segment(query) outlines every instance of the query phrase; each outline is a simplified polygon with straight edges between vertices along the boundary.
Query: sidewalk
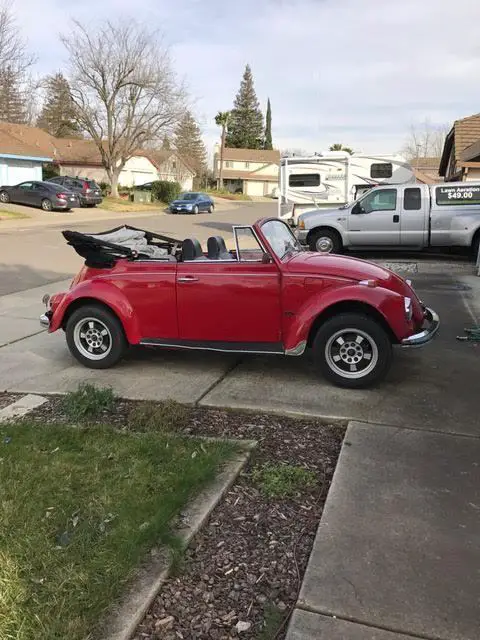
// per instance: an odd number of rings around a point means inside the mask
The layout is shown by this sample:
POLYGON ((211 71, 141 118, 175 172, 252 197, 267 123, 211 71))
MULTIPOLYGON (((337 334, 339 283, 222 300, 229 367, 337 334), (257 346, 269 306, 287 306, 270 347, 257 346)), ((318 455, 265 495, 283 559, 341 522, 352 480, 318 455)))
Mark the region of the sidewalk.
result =
POLYGON ((412 638, 439 640, 473 640, 478 637, 480 618, 480 543, 480 433, 474 438, 352 422, 349 425, 298 601, 287 635, 287 640, 405 640, 412 638))

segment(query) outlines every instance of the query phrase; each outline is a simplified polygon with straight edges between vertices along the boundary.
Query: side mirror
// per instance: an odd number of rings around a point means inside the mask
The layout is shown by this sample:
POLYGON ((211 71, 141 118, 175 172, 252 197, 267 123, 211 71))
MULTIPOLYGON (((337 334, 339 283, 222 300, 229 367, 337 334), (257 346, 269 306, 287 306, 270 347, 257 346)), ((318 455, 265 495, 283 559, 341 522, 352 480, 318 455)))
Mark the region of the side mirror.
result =
POLYGON ((263 253, 262 256, 262 263, 265 264, 269 264, 273 261, 271 255, 268 253, 263 253))
POLYGON ((352 209, 351 212, 351 214, 356 215, 360 214, 365 213, 365 210, 360 203, 356 203, 352 209))

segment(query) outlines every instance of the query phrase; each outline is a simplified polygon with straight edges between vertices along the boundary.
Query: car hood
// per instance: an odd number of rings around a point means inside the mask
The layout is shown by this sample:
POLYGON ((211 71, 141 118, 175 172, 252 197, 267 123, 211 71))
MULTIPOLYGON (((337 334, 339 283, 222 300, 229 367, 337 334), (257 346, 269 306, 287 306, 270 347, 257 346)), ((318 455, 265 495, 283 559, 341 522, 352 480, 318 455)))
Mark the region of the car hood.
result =
POLYGON ((333 214, 337 214, 345 210, 337 208, 333 208, 331 209, 313 209, 301 214, 299 217, 305 223, 305 227, 308 228, 310 220, 317 226, 319 218, 328 216, 333 214))
POLYGON ((175 200, 170 203, 170 204, 177 205, 183 205, 192 204, 192 205, 196 203, 196 200, 175 200))
POLYGON ((302 274, 308 276, 331 277, 340 278, 352 281, 373 280, 380 286, 390 289, 402 295, 411 295, 411 289, 405 281, 393 272, 370 262, 356 258, 337 255, 305 251, 295 254, 288 262, 286 266, 289 273, 302 274))

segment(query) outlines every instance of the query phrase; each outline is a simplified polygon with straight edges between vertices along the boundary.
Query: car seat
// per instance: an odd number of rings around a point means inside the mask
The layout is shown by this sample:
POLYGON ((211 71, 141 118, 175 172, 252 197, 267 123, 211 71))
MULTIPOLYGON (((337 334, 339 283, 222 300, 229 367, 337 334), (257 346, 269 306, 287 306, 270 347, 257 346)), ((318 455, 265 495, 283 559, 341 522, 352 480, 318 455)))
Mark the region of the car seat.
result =
POLYGON ((188 238, 182 241, 182 261, 190 261, 194 260, 205 259, 202 250, 200 243, 197 238, 188 238))
POLYGON ((214 260, 232 260, 234 259, 230 252, 227 250, 224 238, 220 236, 213 236, 208 238, 207 244, 208 258, 214 260))

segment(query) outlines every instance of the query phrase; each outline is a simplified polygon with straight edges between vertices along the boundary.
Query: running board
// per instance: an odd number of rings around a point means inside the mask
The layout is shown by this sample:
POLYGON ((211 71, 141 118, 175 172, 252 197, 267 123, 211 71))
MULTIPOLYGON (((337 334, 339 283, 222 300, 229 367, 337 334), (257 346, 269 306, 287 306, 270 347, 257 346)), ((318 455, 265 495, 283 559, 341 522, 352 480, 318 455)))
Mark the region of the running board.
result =
POLYGON ((256 342, 249 343, 237 342, 205 341, 175 340, 152 339, 147 338, 140 341, 139 345, 179 349, 204 350, 221 352, 242 353, 265 354, 285 355, 285 351, 282 343, 256 342))

